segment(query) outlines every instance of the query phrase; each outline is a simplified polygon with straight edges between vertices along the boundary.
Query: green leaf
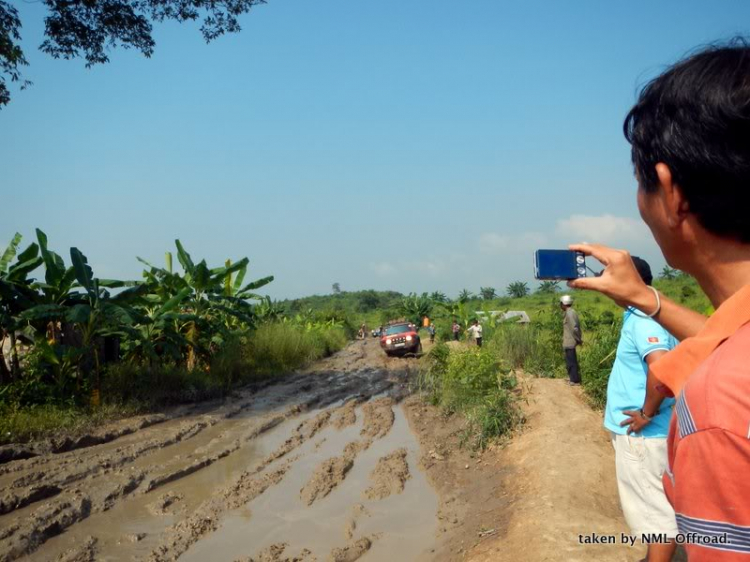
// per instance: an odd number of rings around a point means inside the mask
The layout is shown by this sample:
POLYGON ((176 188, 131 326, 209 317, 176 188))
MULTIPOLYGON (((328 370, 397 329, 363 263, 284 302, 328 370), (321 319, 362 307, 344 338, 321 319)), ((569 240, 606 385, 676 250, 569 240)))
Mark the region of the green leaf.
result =
POLYGON ((178 252, 178 260, 186 273, 193 274, 194 264, 190 256, 184 249, 179 239, 178 238, 175 242, 178 252))
POLYGON ((28 274, 39 267, 43 263, 43 259, 39 255, 30 259, 22 261, 20 259, 24 254, 20 255, 17 263, 10 267, 7 277, 12 281, 17 282, 25 282, 28 274))
POLYGON ((100 287, 111 288, 134 287, 140 286, 144 283, 140 281, 127 281, 123 280, 103 279, 98 280, 100 287))
POLYGON ((213 281, 205 260, 203 260, 195 266, 192 275, 193 278, 192 283, 194 288, 198 290, 205 290, 211 287, 213 281))
MULTIPOLYGON (((224 289, 223 294, 230 297, 232 289, 232 283, 231 274, 225 277, 224 282, 224 289)), ((225 263, 225 267, 227 268, 231 266, 231 260, 227 259, 225 263)))
POLYGON ((157 311, 156 316, 160 316, 175 309, 188 295, 192 293, 192 288, 187 287, 182 289, 178 294, 171 298, 163 304, 161 308, 157 311))
POLYGON ((147 266, 152 270, 157 270, 160 268, 158 268, 142 258, 138 257, 136 257, 137 260, 147 266))
POLYGON ((86 257, 76 248, 74 247, 70 249, 71 258, 75 272, 75 276, 79 284, 90 294, 92 294, 94 287, 93 272, 87 262, 86 257))
MULTIPOLYGON (((246 264, 236 272, 237 274, 234 280, 232 294, 237 295, 240 291, 243 282, 246 275, 248 265, 246 264)), ((230 294, 226 296, 231 296, 230 294)))
POLYGON ((261 279, 249 283, 239 291, 239 295, 249 291, 255 290, 264 286, 270 283, 274 280, 274 276, 268 276, 261 279))
POLYGON ((22 235, 20 233, 16 233, 8 246, 0 257, 0 273, 5 273, 8 269, 10 263, 16 255, 18 246, 22 239, 22 235))
POLYGON ((27 321, 59 319, 65 316, 68 309, 64 306, 53 304, 42 304, 30 308, 22 312, 19 317, 27 321))
POLYGON ((47 246, 48 240, 44 232, 37 228, 36 231, 41 254, 43 258, 45 266, 45 279, 48 285, 53 286, 58 286, 65 273, 65 267, 61 257, 54 252, 49 251, 47 246))
POLYGON ((165 254, 166 270, 170 273, 174 272, 173 271, 173 257, 171 252, 166 252, 165 254))
POLYGON ((66 321, 73 323, 78 323, 80 324, 88 322, 92 312, 92 310, 90 306, 86 304, 77 304, 69 309, 66 315, 66 321))
POLYGON ((18 262, 24 262, 36 258, 39 254, 39 247, 36 243, 32 243, 22 252, 18 256, 18 262))

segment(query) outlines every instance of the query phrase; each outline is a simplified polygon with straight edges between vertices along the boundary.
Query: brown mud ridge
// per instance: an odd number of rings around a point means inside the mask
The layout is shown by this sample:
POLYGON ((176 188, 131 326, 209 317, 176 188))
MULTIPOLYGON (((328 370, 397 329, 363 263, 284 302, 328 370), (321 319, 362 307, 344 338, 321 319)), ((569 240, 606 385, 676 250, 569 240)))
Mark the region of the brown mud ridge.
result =
MULTIPOLYGON (((379 465, 379 459, 396 449, 410 452, 415 463, 419 446, 407 423, 399 402, 408 394, 408 382, 417 360, 386 358, 375 341, 356 342, 310 369, 283 377, 276 384, 242 390, 226 401, 196 405, 113 423, 90 434, 0 449, 0 560, 147 560, 206 559, 200 549, 209 548, 211 560, 356 560, 367 552, 369 560, 392 558, 398 539, 386 539, 391 527, 404 522, 385 518, 388 506, 351 509, 366 497, 367 475, 379 465), (249 534, 231 542, 232 550, 214 546, 236 520, 259 522, 267 518, 267 509, 258 504, 276 497, 273 517, 287 521, 287 536, 267 537, 249 534), (329 520, 334 530, 327 533, 308 528, 310 522, 322 524, 329 520), (358 531, 355 518, 368 517, 358 531)), ((417 523, 415 552, 428 551, 435 533, 435 510, 417 523)), ((428 496, 428 505, 438 502, 424 475, 413 488, 412 507, 419 510, 419 497, 428 496)), ((407 508, 402 519, 414 519, 407 508)))

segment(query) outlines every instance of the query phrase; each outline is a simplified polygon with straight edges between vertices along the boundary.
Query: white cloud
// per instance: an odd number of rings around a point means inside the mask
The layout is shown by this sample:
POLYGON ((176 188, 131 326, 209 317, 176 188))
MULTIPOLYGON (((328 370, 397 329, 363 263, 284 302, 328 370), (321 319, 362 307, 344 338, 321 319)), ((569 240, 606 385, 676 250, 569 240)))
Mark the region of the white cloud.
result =
POLYGON ((446 265, 443 261, 437 260, 439 261, 423 261, 409 262, 404 264, 405 268, 412 271, 433 275, 439 274, 446 270, 446 265))
POLYGON ((557 220, 557 235, 569 238, 571 242, 579 242, 602 243, 607 244, 646 239, 648 235, 648 231, 645 225, 639 220, 627 217, 620 217, 607 214, 601 216, 573 215, 566 219, 557 220))
POLYGON ((504 253, 508 251, 519 251, 523 252, 533 248, 537 248, 542 246, 547 242, 547 237, 543 234, 539 232, 525 232, 518 234, 512 234, 508 235, 491 232, 480 234, 479 243, 480 249, 485 253, 493 254, 504 253))
POLYGON ((378 262, 370 265, 370 267, 376 275, 385 277, 396 273, 397 269, 394 265, 388 262, 378 262))

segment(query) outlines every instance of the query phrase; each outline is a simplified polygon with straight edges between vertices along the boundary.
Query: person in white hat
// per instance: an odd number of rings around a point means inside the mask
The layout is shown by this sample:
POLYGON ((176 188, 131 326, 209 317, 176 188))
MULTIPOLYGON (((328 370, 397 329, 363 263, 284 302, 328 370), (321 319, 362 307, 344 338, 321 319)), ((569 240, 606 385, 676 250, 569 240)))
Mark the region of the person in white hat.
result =
POLYGON ((580 385, 581 381, 577 356, 576 347, 583 344, 582 335, 579 318, 577 312, 572 308, 573 302, 573 298, 569 295, 563 295, 560 299, 560 304, 561 308, 564 312, 563 319, 563 348, 565 356, 565 361, 570 385, 580 385))

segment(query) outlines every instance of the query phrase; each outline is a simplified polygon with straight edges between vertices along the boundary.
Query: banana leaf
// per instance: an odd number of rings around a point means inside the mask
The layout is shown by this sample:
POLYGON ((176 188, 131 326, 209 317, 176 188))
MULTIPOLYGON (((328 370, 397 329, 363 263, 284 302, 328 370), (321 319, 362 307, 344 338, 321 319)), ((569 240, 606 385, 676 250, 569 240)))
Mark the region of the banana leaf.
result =
POLYGON ((23 260, 25 252, 19 256, 18 262, 8 269, 7 276, 9 280, 17 282, 22 282, 26 280, 26 276, 32 271, 38 268, 43 263, 43 259, 39 256, 31 257, 23 260))
POLYGON ((10 263, 16 255, 18 247, 22 239, 22 235, 16 232, 13 238, 5 250, 0 258, 0 273, 4 273, 7 272, 10 263))
POLYGON ((238 292, 235 296, 240 296, 245 293, 251 291, 258 289, 270 283, 274 280, 274 276, 271 275, 249 283, 238 292))
POLYGON ((53 286, 57 286, 61 284, 66 273, 66 269, 62 258, 57 254, 49 250, 47 246, 48 240, 44 232, 37 228, 36 231, 41 254, 45 264, 45 279, 48 285, 53 286))
POLYGON ((48 320, 59 319, 65 316, 68 310, 68 307, 55 304, 40 304, 23 311, 19 316, 23 320, 27 321, 48 320))
POLYGON ((71 259, 75 272, 76 278, 81 287, 85 289, 87 293, 92 294, 94 293, 94 283, 93 272, 87 261, 87 259, 77 248, 73 247, 70 250, 71 259))
POLYGON ((178 252, 178 260, 186 273, 192 275, 195 266, 190 256, 184 249, 179 239, 176 239, 175 242, 178 252))

